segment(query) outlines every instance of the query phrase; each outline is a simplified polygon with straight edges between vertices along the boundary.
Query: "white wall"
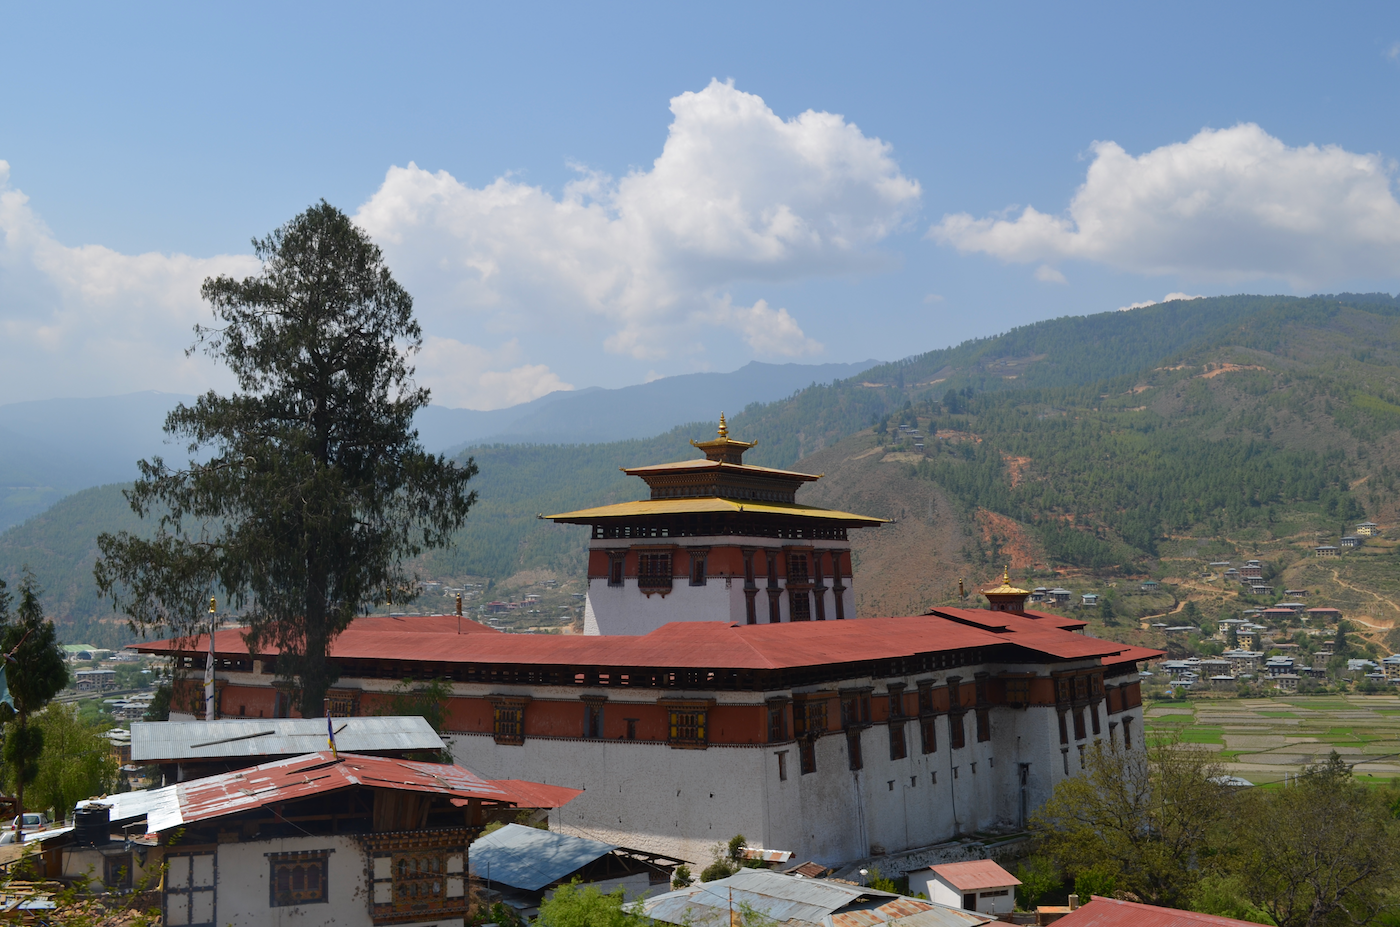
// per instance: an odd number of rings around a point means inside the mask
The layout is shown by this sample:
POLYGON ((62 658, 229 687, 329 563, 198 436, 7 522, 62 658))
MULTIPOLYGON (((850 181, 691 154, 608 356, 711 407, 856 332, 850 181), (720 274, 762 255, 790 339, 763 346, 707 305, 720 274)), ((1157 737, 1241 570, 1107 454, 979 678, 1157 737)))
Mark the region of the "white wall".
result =
MULTIPOLYGON (((366 887, 367 855, 356 838, 345 836, 317 836, 284 838, 218 845, 217 857, 216 922, 221 927, 309 927, 326 924, 371 926, 366 887), (270 864, 265 854, 333 849, 328 859, 327 903, 274 907, 270 905, 270 864)), ((462 918, 414 922, 413 927, 460 927, 462 918)))
MULTIPOLYGON (((672 589, 665 597, 656 592, 649 596, 638 589, 636 577, 627 577, 622 587, 610 586, 606 577, 589 578, 584 611, 584 633, 591 635, 643 635, 671 621, 721 621, 747 623, 747 612, 743 574, 710 573, 704 586, 690 586, 687 576, 674 576, 672 589)), ((678 539, 678 547, 732 547, 739 543, 760 549, 779 550, 794 542, 777 539, 719 536, 678 539)), ((767 576, 757 577, 759 589, 755 599, 757 623, 768 623, 767 576)), ((833 620, 836 614, 829 557, 824 572, 826 619, 833 620)), ((848 619, 855 619, 855 601, 851 578, 846 576, 843 597, 843 616, 848 619)), ((849 542, 813 540, 800 543, 822 550, 849 550, 849 542)), ((613 550, 629 546, 631 542, 618 540, 592 540, 591 549, 613 550)), ((789 601, 785 594, 780 597, 781 621, 790 621, 789 601)), ((777 585, 785 591, 786 579, 780 575, 777 585)), ((640 540, 635 543, 645 545, 656 541, 640 540)), ((762 564, 762 553, 755 557, 762 564)))
MULTIPOLYGON (((863 769, 850 771, 844 732, 831 732, 816 741, 817 772, 802 775, 798 743, 710 747, 704 750, 675 749, 656 742, 529 737, 522 746, 498 746, 489 734, 444 733, 456 760, 490 778, 518 778, 584 789, 584 793, 551 816, 551 829, 667 855, 703 865, 711 860, 714 845, 742 832, 752 846, 791 851, 798 857, 834 864, 873 854, 905 851, 997 825, 1022 826, 1020 764, 1027 763, 1026 815, 1042 805, 1065 776, 1056 712, 1052 707, 1015 708, 1003 706, 990 709, 991 741, 976 741, 975 711, 964 714, 965 747, 952 750, 948 716, 937 717, 937 751, 923 755, 918 721, 905 721, 906 758, 890 760, 887 724, 872 725, 861 733, 863 769), (778 752, 786 752, 786 782, 778 779, 778 752)), ((1095 739, 1086 716, 1086 739, 1076 741, 1070 720, 1069 776, 1080 773, 1078 745, 1091 745, 1095 739)), ((942 685, 950 673, 968 680, 982 667, 962 667, 949 673, 921 674, 903 679, 911 692, 919 679, 933 678, 942 685)), ((722 704, 758 704, 766 693, 708 692, 722 704)), ((532 688, 536 698, 577 698, 576 688, 532 688)), ((1142 748, 1141 709, 1112 717, 1134 716, 1134 747, 1142 748)), ((873 685, 878 700, 890 680, 852 679, 848 686, 873 685)), ((612 690, 609 711, 618 709, 630 694, 612 690)), ((1100 703, 1101 740, 1109 740, 1108 720, 1100 703)))

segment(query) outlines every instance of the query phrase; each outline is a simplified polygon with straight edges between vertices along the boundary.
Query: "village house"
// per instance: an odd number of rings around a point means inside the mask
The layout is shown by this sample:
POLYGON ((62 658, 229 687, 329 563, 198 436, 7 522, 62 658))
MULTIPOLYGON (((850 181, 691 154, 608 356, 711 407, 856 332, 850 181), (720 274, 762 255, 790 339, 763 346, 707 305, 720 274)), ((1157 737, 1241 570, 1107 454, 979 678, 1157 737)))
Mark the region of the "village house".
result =
POLYGON ((1343 548, 1358 548, 1363 545, 1364 539, 1358 536, 1343 536, 1340 540, 1340 546, 1343 548))
POLYGON ((524 782, 492 782, 460 766, 333 753, 329 750, 152 790, 123 793, 81 804, 65 845, 46 847, 47 877, 97 879, 110 887, 157 883, 165 927, 239 927, 282 923, 458 925, 466 912, 468 844, 487 822, 522 808, 561 807, 578 794, 576 790, 524 782))
POLYGON ((1241 569, 1241 575, 1244 579, 1251 580, 1257 580, 1262 579, 1263 569, 1262 561, 1256 559, 1252 559, 1247 561, 1241 569))
POLYGON ((1098 594, 1090 593, 1086 593, 1082 595, 1082 605, 1086 607, 1097 607, 1099 598, 1098 594))
POLYGON ((1333 545, 1319 545, 1313 548, 1316 557, 1324 558, 1331 557, 1335 557, 1339 556, 1339 548, 1333 545))
MULTIPOLYGON (((1015 888, 1022 882, 991 859, 934 865, 924 873, 925 893, 930 901, 950 907, 992 915, 1011 913, 1015 908, 1015 888)), ((911 887, 919 873, 910 873, 911 887)))
POLYGON ((1265 656, 1263 652, 1238 649, 1224 651, 1222 655, 1229 663, 1230 672, 1236 675, 1255 672, 1260 666, 1265 656))
POLYGON ((1343 616, 1339 609, 1332 607, 1307 608, 1304 613, 1304 617, 1310 619, 1314 618, 1333 621, 1338 620, 1343 616))
POLYGON ((540 906, 561 885, 575 882, 592 886, 605 895, 621 887, 629 901, 669 889, 672 871, 681 861, 584 838, 511 823, 476 840, 470 847, 470 872, 489 895, 500 893, 502 901, 521 918, 534 919, 540 906))
POLYGON ((1380 531, 1380 526, 1373 522, 1368 521, 1356 526, 1355 533, 1361 537, 1374 537, 1379 535, 1380 531))
POLYGON ((115 689, 116 685, 116 674, 114 670, 104 669, 90 669, 88 670, 79 670, 73 673, 76 689, 80 692, 97 692, 115 689))
MULTIPOLYGON (((1072 904, 1053 922, 1059 927, 1255 927, 1249 922, 1228 917, 1150 905, 1094 895, 1086 904, 1078 905, 1078 896, 1071 896, 1072 904)), ((1049 919, 1039 923, 1052 923, 1049 919)), ((1041 912, 1048 911, 1042 907, 1041 912)))

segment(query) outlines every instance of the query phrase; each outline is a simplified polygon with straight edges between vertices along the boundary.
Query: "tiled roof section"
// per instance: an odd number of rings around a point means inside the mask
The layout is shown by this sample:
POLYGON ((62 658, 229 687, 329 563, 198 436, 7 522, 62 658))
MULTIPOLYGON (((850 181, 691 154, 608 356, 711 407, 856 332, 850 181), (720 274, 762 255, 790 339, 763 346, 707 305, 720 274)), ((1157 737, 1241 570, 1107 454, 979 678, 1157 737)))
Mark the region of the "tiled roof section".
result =
POLYGON ((1249 927, 1249 922, 1226 917, 1136 903, 1097 896, 1093 896, 1091 901, 1056 921, 1057 927, 1249 927))
POLYGON ((493 782, 462 766, 399 760, 343 753, 337 758, 323 751, 166 787, 174 792, 175 801, 162 804, 147 811, 147 831, 154 834, 180 825, 223 817, 274 804, 353 787, 367 787, 448 795, 455 805, 474 800, 528 807, 558 807, 582 792, 578 790, 529 782, 530 789, 516 791, 509 782, 493 782), (549 804, 533 805, 529 802, 541 800, 549 804))
POLYGON ((1021 881, 992 860, 976 860, 970 861, 937 865, 930 867, 933 872, 954 887, 962 891, 971 891, 1020 885, 1021 881))
POLYGON ((699 514, 743 514, 776 515, 805 518, 828 523, 856 526, 875 526, 885 523, 884 519, 793 503, 763 502, 730 499, 713 496, 699 496, 668 499, 653 499, 622 503, 544 516, 556 522, 590 524, 604 519, 699 514))
MULTIPOLYGON (((332 659, 448 664, 628 667, 769 670, 867 662, 966 649, 1012 645, 1024 649, 1027 659, 1148 659, 1161 653, 1072 633, 1047 621, 1003 613, 964 609, 941 609, 931 615, 817 622, 741 625, 718 622, 674 622, 641 636, 536 635, 466 632, 472 621, 462 620, 463 634, 429 630, 438 619, 412 619, 401 625, 387 625, 384 619, 357 619, 330 646, 332 659), (400 626, 410 631, 421 623, 422 631, 399 634, 400 626)), ((132 645, 139 651, 205 653, 209 643, 204 635, 195 638, 132 645)), ((219 655, 246 656, 249 651, 240 631, 218 631, 215 650, 219 655)))

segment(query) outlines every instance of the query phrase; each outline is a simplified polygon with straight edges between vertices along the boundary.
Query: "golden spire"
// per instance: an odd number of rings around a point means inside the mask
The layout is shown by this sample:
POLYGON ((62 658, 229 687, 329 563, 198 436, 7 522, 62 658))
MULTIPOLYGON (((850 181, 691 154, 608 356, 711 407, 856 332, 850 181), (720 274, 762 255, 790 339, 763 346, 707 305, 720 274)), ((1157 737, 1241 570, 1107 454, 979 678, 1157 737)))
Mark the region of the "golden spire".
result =
POLYGON ((756 442, 743 442, 730 438, 725 414, 721 412, 717 438, 709 441, 701 442, 691 441, 692 445, 702 450, 710 460, 742 466, 742 456, 745 451, 755 446, 756 442))

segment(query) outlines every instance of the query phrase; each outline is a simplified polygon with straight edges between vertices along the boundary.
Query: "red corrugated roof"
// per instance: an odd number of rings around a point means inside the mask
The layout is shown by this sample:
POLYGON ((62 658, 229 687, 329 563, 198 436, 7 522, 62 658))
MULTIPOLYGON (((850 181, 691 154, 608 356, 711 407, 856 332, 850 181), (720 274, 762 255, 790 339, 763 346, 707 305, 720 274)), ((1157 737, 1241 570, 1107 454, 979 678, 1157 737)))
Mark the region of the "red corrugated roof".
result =
MULTIPOLYGON (((938 614, 839 621, 746 625, 717 622, 675 622, 641 636, 531 635, 481 632, 481 625, 462 619, 463 634, 455 633, 456 616, 400 619, 359 618, 331 644, 332 659, 446 663, 729 669, 777 669, 881 660, 927 653, 1010 644, 1056 659, 1102 658, 1122 662, 1129 651, 1139 660, 1160 653, 1080 635, 1035 619, 990 611, 938 609, 938 614)), ((132 645, 135 650, 156 653, 173 651, 197 654, 207 652, 208 637, 132 645)), ((240 630, 217 631, 215 653, 240 657, 250 653, 240 630)))
POLYGON ((580 794, 581 790, 511 780, 491 781, 464 767, 448 764, 416 762, 352 754, 333 757, 327 750, 175 785, 178 802, 178 818, 148 820, 148 826, 152 833, 171 826, 218 818, 268 805, 358 786, 449 795, 456 805, 475 799, 524 807, 558 807, 580 794))
POLYGON ((1091 901, 1056 921, 1056 927, 1250 927, 1250 923, 1232 918, 1142 904, 1095 896, 1091 901))
POLYGON ((992 860, 976 860, 963 862, 936 865, 929 867, 933 872, 954 887, 961 891, 972 891, 1020 885, 1020 880, 992 860))

